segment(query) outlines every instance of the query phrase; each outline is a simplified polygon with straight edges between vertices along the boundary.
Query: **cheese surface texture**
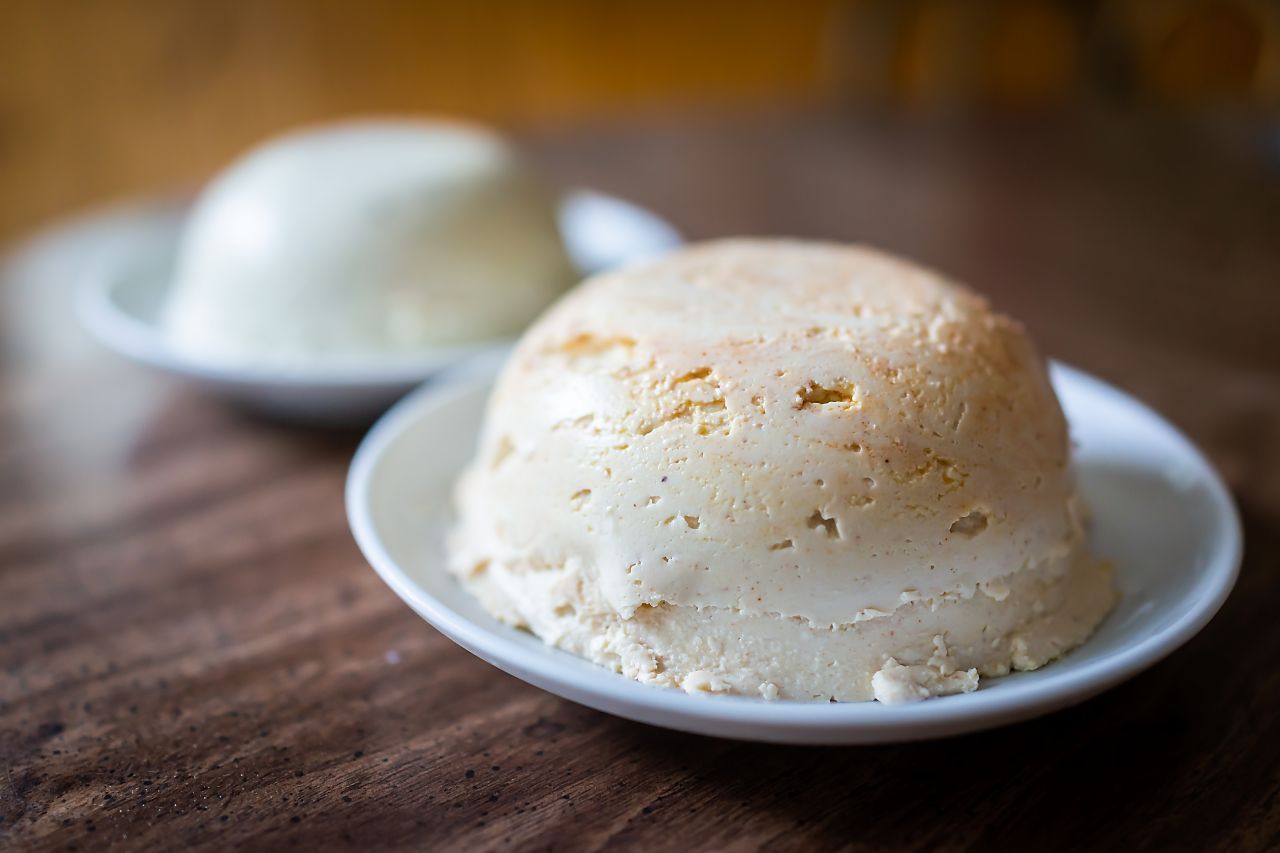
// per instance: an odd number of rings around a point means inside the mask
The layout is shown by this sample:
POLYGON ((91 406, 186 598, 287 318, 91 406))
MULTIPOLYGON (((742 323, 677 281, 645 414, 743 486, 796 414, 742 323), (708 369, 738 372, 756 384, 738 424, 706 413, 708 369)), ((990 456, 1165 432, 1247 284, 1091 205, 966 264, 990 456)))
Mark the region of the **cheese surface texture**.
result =
POLYGON ((494 387, 476 457, 457 487, 458 522, 451 538, 450 568, 491 614, 550 643, 646 683, 690 690, 789 699, 906 701, 974 689, 980 678, 1040 667, 1085 640, 1115 602, 1109 569, 1088 555, 1075 496, 1065 421, 1041 360, 1022 328, 975 295, 923 268, 864 248, 791 241, 729 240, 692 247, 653 263, 597 277, 560 301, 527 332, 494 387))

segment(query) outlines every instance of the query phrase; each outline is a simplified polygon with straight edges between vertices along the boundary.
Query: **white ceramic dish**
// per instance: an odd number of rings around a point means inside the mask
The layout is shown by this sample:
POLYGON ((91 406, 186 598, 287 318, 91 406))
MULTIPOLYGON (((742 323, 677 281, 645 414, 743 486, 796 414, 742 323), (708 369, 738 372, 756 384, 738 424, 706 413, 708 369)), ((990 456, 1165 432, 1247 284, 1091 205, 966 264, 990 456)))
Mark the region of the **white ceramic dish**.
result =
POLYGON ((498 356, 444 385, 427 387, 402 401, 374 427, 357 451, 345 494, 351 527, 362 551, 387 584, 426 620, 463 647, 514 676, 573 701, 636 721, 709 735, 774 742, 844 744, 903 741, 976 731, 1043 714, 1087 699, 1154 664, 1195 635, 1217 611, 1235 582, 1242 550, 1241 528, 1233 502, 1220 479, 1192 444, 1150 409, 1101 381, 1063 365, 1053 365, 1053 378, 1071 426, 1081 487, 1094 512, 1092 542, 1097 553, 1114 561, 1123 599, 1092 639, 1063 659, 1040 670, 985 681, 976 693, 943 697, 908 706, 884 706, 877 703, 819 704, 701 695, 645 686, 553 648, 488 616, 448 574, 443 563, 443 536, 449 522, 451 484, 471 455, 498 356))
MULTIPOLYGON (((77 307, 82 324, 102 344, 128 358, 196 382, 206 389, 277 416, 308 422, 349 422, 370 417, 443 368, 490 349, 507 347, 507 341, 440 348, 411 358, 343 367, 324 365, 295 369, 225 367, 197 362, 174 351, 160 333, 157 321, 170 280, 186 210, 185 204, 158 203, 119 214, 104 226, 103 244, 108 247, 87 264, 78 286, 77 307)), ((560 225, 570 255, 584 275, 659 254, 681 244, 678 232, 657 215, 617 198, 581 190, 565 196, 560 207, 560 225)))

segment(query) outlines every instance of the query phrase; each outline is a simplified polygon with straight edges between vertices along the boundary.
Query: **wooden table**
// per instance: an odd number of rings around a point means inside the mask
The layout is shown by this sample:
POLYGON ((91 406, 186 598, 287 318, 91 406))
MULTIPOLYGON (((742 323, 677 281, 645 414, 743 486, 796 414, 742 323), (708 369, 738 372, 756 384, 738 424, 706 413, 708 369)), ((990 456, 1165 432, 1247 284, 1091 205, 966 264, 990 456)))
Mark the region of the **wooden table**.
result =
POLYGON ((645 123, 528 138, 529 150, 554 177, 628 195, 666 212, 694 237, 746 232, 864 240, 923 259, 973 284, 1030 325, 1046 351, 1118 383, 1155 405, 1205 447, 1232 484, 1246 520, 1247 558, 1237 591, 1204 633, 1153 670, 1082 706, 1033 722, 948 741, 868 748, 789 748, 706 739, 634 724, 567 703, 509 677, 454 646, 410 612, 365 565, 346 528, 341 488, 358 433, 318 432, 261 422, 95 349, 69 320, 69 281, 94 240, 92 223, 47 235, 10 253, 0 286, 0 757, 0 844, 13 848, 491 848, 796 849, 857 848, 1276 849, 1280 842, 1280 574, 1280 206, 1277 180, 1249 150, 1164 129, 1062 123, 960 127, 808 113, 645 123))

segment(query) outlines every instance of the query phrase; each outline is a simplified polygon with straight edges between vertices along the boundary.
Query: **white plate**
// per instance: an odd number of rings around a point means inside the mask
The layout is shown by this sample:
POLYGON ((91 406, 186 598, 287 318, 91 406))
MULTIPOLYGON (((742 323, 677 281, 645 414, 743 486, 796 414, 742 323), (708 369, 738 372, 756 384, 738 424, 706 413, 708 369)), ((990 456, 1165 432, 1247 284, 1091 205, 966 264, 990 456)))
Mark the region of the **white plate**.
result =
MULTIPOLYGON (((119 214, 107 224, 103 242, 108 247, 87 264, 78 287, 77 307, 82 324, 100 343, 131 359, 196 382, 204 388, 274 415, 309 422, 349 422, 371 417, 417 385, 452 364, 494 348, 506 348, 510 341, 496 341, 464 346, 441 347, 411 358, 347 367, 328 365, 291 369, 229 367, 197 361, 174 351, 159 332, 158 319, 170 279, 187 208, 181 203, 157 203, 119 214)), ((666 252, 682 242, 677 230, 653 213, 617 198, 580 190, 564 197, 558 215, 568 253, 584 275, 666 252)))
POLYGON ((1150 409, 1109 385, 1071 368, 1055 364, 1051 373, 1078 446, 1075 458, 1082 490, 1094 512, 1092 539, 1096 553, 1114 560, 1122 601, 1089 641, 1066 657, 1038 671, 983 681, 979 691, 903 706, 872 703, 806 703, 719 696, 697 696, 670 689, 645 686, 541 643, 536 637, 501 624, 484 613, 445 570, 442 538, 449 522, 451 483, 471 456, 497 359, 442 387, 427 387, 402 401, 373 428, 355 455, 346 488, 347 511, 354 536, 369 562, 394 591, 437 629, 481 658, 527 682, 584 705, 638 721, 702 734, 774 742, 844 744, 922 739, 979 730, 1035 716, 1082 701, 1152 665, 1195 635, 1220 607, 1235 582, 1243 543, 1238 516, 1224 484, 1192 444, 1150 409))

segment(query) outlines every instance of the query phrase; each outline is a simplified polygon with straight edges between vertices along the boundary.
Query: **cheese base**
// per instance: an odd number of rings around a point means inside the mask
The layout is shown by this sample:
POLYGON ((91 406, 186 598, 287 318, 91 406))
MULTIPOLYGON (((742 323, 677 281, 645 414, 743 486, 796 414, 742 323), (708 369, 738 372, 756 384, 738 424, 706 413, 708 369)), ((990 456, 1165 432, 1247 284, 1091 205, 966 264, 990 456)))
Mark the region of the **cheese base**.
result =
POLYGON ((1085 641, 1116 602, 1110 565, 1076 554, 1047 566, 1029 568, 1001 580, 927 600, 909 601, 882 615, 837 625, 816 625, 802 618, 770 614, 748 614, 728 608, 646 604, 624 617, 593 592, 597 587, 586 567, 573 561, 550 569, 538 560, 509 562, 479 561, 462 570, 460 580, 490 614, 508 624, 531 631, 547 643, 644 683, 700 693, 725 693, 770 699, 904 702, 977 689, 980 678, 1038 669, 1085 641))

